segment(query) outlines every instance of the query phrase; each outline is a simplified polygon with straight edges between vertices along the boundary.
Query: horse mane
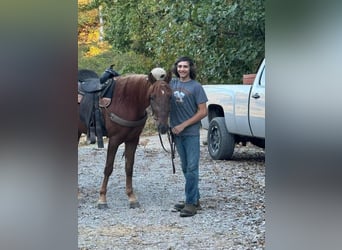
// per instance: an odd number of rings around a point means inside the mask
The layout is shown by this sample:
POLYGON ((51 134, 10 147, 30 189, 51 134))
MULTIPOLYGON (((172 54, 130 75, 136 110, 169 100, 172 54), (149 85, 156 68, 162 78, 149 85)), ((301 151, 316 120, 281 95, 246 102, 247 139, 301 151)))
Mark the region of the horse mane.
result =
POLYGON ((114 98, 123 102, 126 101, 131 102, 135 102, 138 100, 146 99, 147 95, 146 95, 148 88, 149 87, 151 83, 148 82, 147 75, 139 74, 128 74, 130 75, 121 76, 116 79, 116 84, 114 92, 115 97, 114 98))

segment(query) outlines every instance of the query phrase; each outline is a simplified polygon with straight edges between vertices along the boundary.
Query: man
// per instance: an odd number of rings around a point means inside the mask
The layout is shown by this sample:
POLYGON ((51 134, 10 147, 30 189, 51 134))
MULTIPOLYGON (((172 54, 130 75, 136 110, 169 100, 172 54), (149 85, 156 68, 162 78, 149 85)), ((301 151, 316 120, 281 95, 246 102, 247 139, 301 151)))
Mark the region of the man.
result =
POLYGON ((200 197, 199 189, 198 185, 199 181, 199 169, 200 147, 200 131, 201 121, 207 114, 206 103, 208 100, 202 85, 196 81, 196 72, 194 63, 192 59, 188 57, 181 57, 174 63, 173 72, 177 78, 173 78, 170 84, 173 91, 171 100, 170 121, 171 128, 174 138, 177 151, 180 157, 182 170, 185 178, 185 203, 175 204, 174 209, 180 212, 180 217, 188 217, 196 214, 197 210, 201 208, 199 203, 200 197))

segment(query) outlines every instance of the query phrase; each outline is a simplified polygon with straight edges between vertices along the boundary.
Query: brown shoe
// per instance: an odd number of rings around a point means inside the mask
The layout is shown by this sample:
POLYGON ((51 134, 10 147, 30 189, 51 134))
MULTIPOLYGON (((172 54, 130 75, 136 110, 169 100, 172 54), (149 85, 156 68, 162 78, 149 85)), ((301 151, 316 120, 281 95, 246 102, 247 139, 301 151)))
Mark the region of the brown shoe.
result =
POLYGON ((181 202, 174 205, 174 210, 176 211, 180 211, 185 207, 185 203, 183 202, 181 202))
POLYGON ((180 212, 180 217, 190 217, 195 215, 196 213, 197 215, 197 209, 195 205, 191 204, 185 204, 185 206, 180 212))
MULTIPOLYGON (((180 211, 185 207, 185 203, 183 202, 181 202, 174 205, 174 210, 179 211, 180 211)), ((193 205, 195 206, 197 210, 202 210, 202 208, 199 201, 198 200, 197 204, 193 205)))

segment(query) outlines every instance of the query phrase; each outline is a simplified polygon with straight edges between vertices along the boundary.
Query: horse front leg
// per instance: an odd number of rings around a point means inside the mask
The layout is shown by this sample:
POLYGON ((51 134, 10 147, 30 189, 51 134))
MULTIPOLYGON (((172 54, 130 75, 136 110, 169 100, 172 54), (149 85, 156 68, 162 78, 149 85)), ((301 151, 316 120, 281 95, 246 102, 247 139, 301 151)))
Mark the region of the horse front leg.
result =
POLYGON ((139 138, 136 142, 133 142, 125 143, 125 162, 126 182, 126 193, 128 197, 129 203, 129 207, 132 208, 136 208, 140 207, 140 205, 135 194, 133 190, 133 179, 132 181, 133 173, 133 169, 135 158, 135 154, 139 138))
POLYGON ((109 178, 113 171, 113 169, 115 157, 119 144, 110 139, 109 140, 107 152, 107 155, 104 172, 104 176, 100 190, 100 194, 99 199, 97 205, 99 209, 108 208, 106 196, 109 178))

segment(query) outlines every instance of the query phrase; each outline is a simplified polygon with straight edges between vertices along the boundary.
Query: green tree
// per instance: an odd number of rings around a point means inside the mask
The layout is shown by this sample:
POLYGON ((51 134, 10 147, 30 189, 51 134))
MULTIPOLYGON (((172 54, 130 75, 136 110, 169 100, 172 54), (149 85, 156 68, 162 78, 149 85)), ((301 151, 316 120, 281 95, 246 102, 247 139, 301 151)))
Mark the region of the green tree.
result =
POLYGON ((103 10, 105 38, 115 50, 123 54, 128 53, 140 55, 140 58, 149 58, 143 62, 146 69, 155 66, 160 66, 171 69, 172 64, 177 57, 183 55, 189 55, 195 59, 198 69, 198 79, 203 83, 240 83, 243 74, 255 72, 258 64, 265 55, 265 15, 264 0, 214 0, 210 1, 198 0, 185 1, 181 0, 163 0, 159 1, 151 0, 95 0, 90 4, 93 8, 102 5, 103 10))

